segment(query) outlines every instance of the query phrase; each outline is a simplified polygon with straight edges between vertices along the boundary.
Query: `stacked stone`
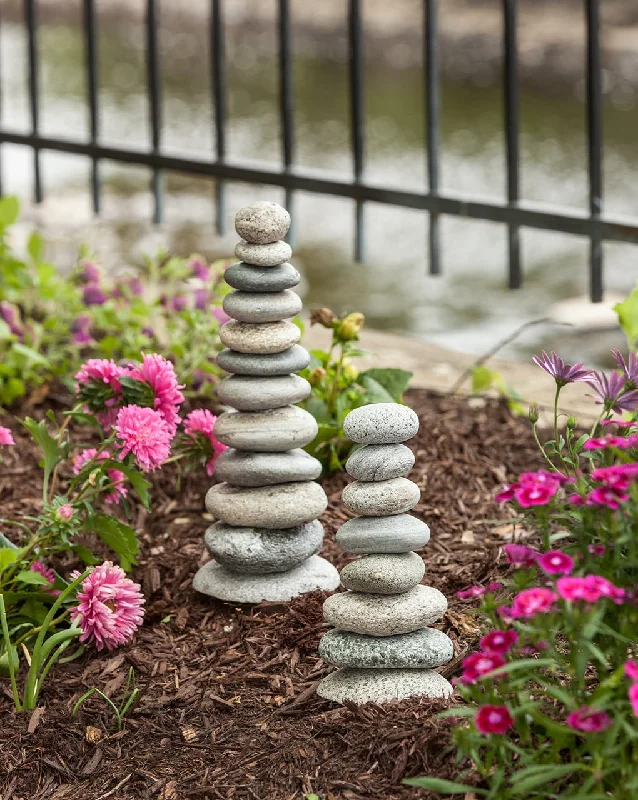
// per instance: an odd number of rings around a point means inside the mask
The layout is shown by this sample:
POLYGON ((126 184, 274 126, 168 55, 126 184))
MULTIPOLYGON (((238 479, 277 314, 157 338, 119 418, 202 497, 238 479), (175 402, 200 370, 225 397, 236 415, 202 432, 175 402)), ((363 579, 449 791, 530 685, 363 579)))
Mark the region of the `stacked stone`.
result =
POLYGON ((432 669, 449 661, 453 655, 452 641, 441 631, 427 627, 442 617, 447 608, 446 598, 438 589, 420 584, 425 572, 423 560, 414 550, 426 545, 430 537, 428 525, 408 513, 420 500, 420 491, 417 485, 405 477, 416 460, 410 449, 402 443, 416 434, 419 426, 418 417, 411 408, 397 404, 386 403, 364 406, 353 411, 345 418, 344 431, 349 438, 363 446, 352 454, 346 464, 346 471, 356 479, 343 490, 343 503, 359 517, 346 521, 337 532, 337 541, 346 552, 364 554, 341 571, 341 582, 347 591, 328 598, 324 604, 324 617, 336 627, 322 637, 319 647, 321 658, 340 668, 324 679, 317 689, 319 696, 338 702, 387 702, 412 696, 447 697, 453 690, 448 681, 432 669))
POLYGON ((308 352, 297 344, 301 332, 289 319, 300 312, 303 302, 291 289, 300 282, 300 275, 288 261, 293 251, 284 239, 291 221, 287 211, 275 203, 260 202, 241 209, 236 217, 236 231, 243 238, 234 251, 240 262, 229 267, 224 277, 233 290, 224 298, 224 309, 231 319, 220 328, 220 337, 226 348, 218 354, 217 365, 231 374, 218 386, 219 401, 233 408, 219 416, 213 431, 218 440, 229 447, 217 460, 215 474, 218 481, 206 494, 206 508, 218 521, 207 530, 204 543, 213 559, 198 571, 192 584, 197 591, 223 600, 237 602, 284 601, 315 588, 334 590, 340 582, 335 567, 316 555, 323 543, 323 528, 318 519, 328 505, 323 488, 316 481, 322 469, 319 462, 301 449, 315 438, 318 426, 312 415, 294 405, 310 395, 310 383, 294 373, 309 366, 308 352))

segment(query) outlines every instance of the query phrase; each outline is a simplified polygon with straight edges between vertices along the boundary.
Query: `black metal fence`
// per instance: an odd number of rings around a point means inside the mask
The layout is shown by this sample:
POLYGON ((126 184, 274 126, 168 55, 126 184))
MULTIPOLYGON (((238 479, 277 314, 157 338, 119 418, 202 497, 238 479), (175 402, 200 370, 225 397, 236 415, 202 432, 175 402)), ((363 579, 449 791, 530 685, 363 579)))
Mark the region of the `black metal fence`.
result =
POLYGON ((158 47, 158 0, 146 0, 146 73, 150 114, 151 146, 147 152, 100 144, 98 104, 99 75, 95 0, 83 0, 83 24, 85 44, 85 68, 89 123, 88 142, 42 136, 39 127, 39 88, 38 11, 37 0, 24 0, 28 42, 28 84, 31 130, 27 135, 0 128, 0 142, 29 146, 33 151, 34 201, 42 202, 41 153, 48 150, 89 157, 92 165, 91 188, 93 211, 99 215, 101 206, 100 161, 109 161, 148 166, 152 171, 151 189, 154 200, 154 222, 163 220, 163 172, 172 171, 208 177, 215 181, 217 230, 222 234, 225 216, 225 184, 229 181, 256 183, 284 188, 287 207, 293 206, 295 189, 353 199, 355 216, 354 259, 364 259, 365 231, 365 203, 372 202, 423 210, 429 218, 428 233, 429 273, 440 274, 439 222, 441 214, 502 223, 508 231, 508 282, 511 289, 520 288, 523 278, 519 229, 526 227, 585 236, 589 241, 589 285, 592 302, 603 300, 603 241, 638 242, 638 219, 629 223, 603 215, 603 156, 600 0, 582 0, 587 30, 585 119, 588 148, 589 213, 528 204, 520 200, 519 93, 517 38, 517 0, 502 0, 503 28, 503 98, 505 115, 506 203, 488 202, 439 191, 440 140, 439 135, 440 110, 437 17, 438 0, 423 0, 423 78, 426 118, 427 191, 421 193, 371 185, 365 181, 364 41, 361 0, 348 0, 349 85, 352 179, 337 180, 314 177, 295 169, 295 142, 290 0, 278 0, 279 98, 281 169, 256 169, 226 160, 227 87, 224 42, 224 0, 210 0, 209 30, 211 78, 216 140, 215 159, 207 160, 165 155, 162 150, 161 66, 158 47))

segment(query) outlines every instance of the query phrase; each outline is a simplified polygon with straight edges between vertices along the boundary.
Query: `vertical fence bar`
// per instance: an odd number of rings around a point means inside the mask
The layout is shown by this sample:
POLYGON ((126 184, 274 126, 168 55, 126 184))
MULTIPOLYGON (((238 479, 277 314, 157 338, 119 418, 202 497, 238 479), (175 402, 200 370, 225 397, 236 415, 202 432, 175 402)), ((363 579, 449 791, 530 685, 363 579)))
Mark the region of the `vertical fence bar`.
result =
MULTIPOLYGON (((89 119, 89 139, 92 146, 97 144, 99 129, 98 94, 98 60, 97 37, 97 21, 95 9, 95 0, 84 0, 83 7, 83 17, 85 41, 85 53, 87 88, 89 119)), ((91 166, 91 186, 92 206, 94 214, 99 214, 101 209, 99 159, 93 156, 91 166)))
MULTIPOLYGON (((31 124, 31 132, 33 136, 37 136, 39 132, 39 98, 38 53, 38 25, 36 0, 25 0, 25 12, 28 41, 28 87, 31 124)), ((33 189, 35 203, 41 203, 43 199, 43 194, 40 151, 38 147, 33 145, 33 170, 34 174, 33 189)))
MULTIPOLYGON (((428 190, 430 196, 437 196, 439 189, 439 131, 440 109, 438 41, 437 24, 437 0, 424 0, 424 30, 423 34, 424 48, 425 98, 426 120, 426 143, 428 190)), ((429 219, 428 242, 429 272, 432 276, 441 274, 440 257, 440 244, 439 215, 431 211, 429 219)))
MULTIPOLYGON (((504 44, 503 63, 504 73, 504 103, 507 199, 509 207, 516 205, 520 198, 520 149, 519 145, 520 125, 517 26, 518 0, 503 0, 503 38, 504 44)), ((522 278, 519 226, 509 224, 508 229, 508 283, 510 289, 521 289, 522 278)))
POLYGON ((586 0, 587 51, 586 60, 586 105, 588 156, 589 208, 592 225, 590 236, 590 267, 589 282, 590 300, 595 303, 602 302, 604 293, 603 278, 603 259, 602 242, 598 224, 603 208, 603 178, 602 149, 603 132, 602 125, 602 79, 600 33, 600 11, 599 0, 586 0))
MULTIPOLYGON (((216 142, 216 158, 218 163, 223 163, 226 153, 226 71, 222 0, 211 0, 210 15, 210 44, 214 115, 216 142)), ((221 236, 225 233, 226 188, 223 180, 217 179, 215 183, 215 222, 217 234, 221 236)))
MULTIPOLYGON (((278 28, 279 44, 279 103, 281 130, 282 160, 285 173, 291 170, 294 158, 294 111, 293 78, 292 72, 293 68, 291 38, 291 27, 290 4, 289 0, 279 0, 278 28)), ((293 190, 285 188, 285 205, 290 214, 293 221, 295 217, 293 206, 293 190)), ((289 242, 293 240, 294 232, 291 225, 288 235, 289 242)))
MULTIPOLYGON (((2 126, 3 101, 4 97, 2 90, 2 71, 1 67, 2 57, 2 52, 0 49, 0 130, 2 126)), ((4 194, 2 161, 3 149, 0 145, 0 196, 1 198, 4 194)), ((2 24, 2 7, 0 4, 0 40, 1 42, 2 24)))
MULTIPOLYGON (((151 149, 153 154, 159 154, 161 138, 161 91, 158 40, 158 32, 159 14, 156 0, 147 0, 146 25, 146 50, 150 124, 151 134, 151 149)), ((153 223, 161 223, 163 216, 163 177, 160 170, 156 168, 152 172, 151 190, 153 195, 154 204, 153 223)))
MULTIPOLYGON (((349 44, 350 121, 353 168, 353 177, 356 185, 363 179, 365 146, 364 131, 365 118, 363 73, 364 67, 362 21, 360 0, 349 0, 348 24, 349 44)), ((354 261, 359 262, 364 261, 365 255, 364 207, 363 200, 356 199, 355 205, 354 261)))

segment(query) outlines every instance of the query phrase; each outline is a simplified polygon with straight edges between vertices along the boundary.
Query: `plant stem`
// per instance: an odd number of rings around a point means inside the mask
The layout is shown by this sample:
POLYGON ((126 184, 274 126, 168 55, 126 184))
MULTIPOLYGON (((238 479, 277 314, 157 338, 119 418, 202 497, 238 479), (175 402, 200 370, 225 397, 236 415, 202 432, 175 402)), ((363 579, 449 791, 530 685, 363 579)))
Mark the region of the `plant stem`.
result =
POLYGON ((15 674, 15 670, 13 662, 13 648, 10 639, 3 595, 0 592, 0 622, 2 630, 8 662, 8 667, 14 702, 16 711, 23 711, 19 696, 15 674))

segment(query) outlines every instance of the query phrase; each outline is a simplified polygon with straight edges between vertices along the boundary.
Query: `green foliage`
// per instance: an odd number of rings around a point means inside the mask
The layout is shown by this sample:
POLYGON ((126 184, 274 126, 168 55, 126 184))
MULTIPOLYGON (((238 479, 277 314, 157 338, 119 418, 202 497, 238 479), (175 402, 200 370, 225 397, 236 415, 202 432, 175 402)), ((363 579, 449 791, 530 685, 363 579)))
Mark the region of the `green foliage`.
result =
POLYGON ((115 719, 118 732, 122 731, 125 717, 135 704, 139 697, 140 691, 136 684, 134 668, 130 666, 126 684, 124 688, 122 699, 118 705, 109 697, 99 689, 94 687, 89 690, 80 697, 73 708, 72 715, 75 716, 81 706, 94 694, 98 695, 101 699, 105 701, 112 711, 115 719))
POLYGON ((95 532, 106 545, 119 556, 120 564, 125 571, 129 571, 135 563, 135 557, 139 550, 139 543, 134 529, 116 518, 102 513, 98 513, 88 516, 85 522, 86 530, 95 532))
POLYGON ((492 370, 484 365, 479 365, 472 368, 471 375, 472 380, 471 389, 473 394, 479 394, 492 390, 496 390, 507 402, 509 408, 514 414, 519 415, 525 414, 526 412, 522 402, 522 397, 510 386, 505 382, 502 376, 498 371, 492 370))
POLYGON ((619 324, 626 336, 628 344, 630 350, 634 351, 638 350, 638 284, 622 303, 618 303, 614 306, 614 310, 618 316, 619 324))

